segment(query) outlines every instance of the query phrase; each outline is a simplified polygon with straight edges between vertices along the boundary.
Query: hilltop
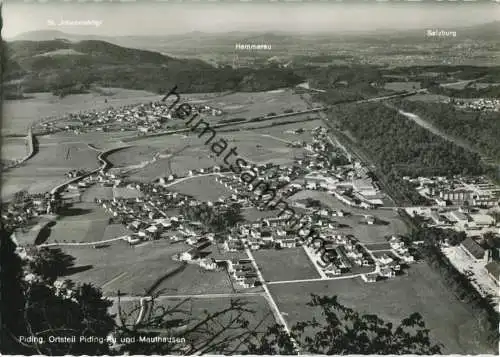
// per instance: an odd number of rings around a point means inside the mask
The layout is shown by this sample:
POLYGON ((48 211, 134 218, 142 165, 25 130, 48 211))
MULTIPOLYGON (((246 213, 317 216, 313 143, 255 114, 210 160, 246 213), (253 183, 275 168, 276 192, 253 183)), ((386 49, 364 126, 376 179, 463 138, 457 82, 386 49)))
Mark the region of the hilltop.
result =
MULTIPOLYGON (((75 42, 67 39, 55 39, 44 41, 18 41, 6 42, 6 58, 8 63, 4 79, 7 84, 7 93, 15 88, 9 84, 20 82, 24 93, 49 91, 66 94, 85 92, 92 84, 104 87, 116 87, 163 92, 177 84, 181 92, 214 92, 230 90, 250 91, 259 90, 270 90, 297 84, 301 79, 289 71, 267 69, 263 70, 234 70, 230 68, 219 69, 199 59, 179 59, 156 52, 125 47, 100 40, 84 40, 75 42), (249 83, 246 78, 250 74, 256 80, 249 83)), ((51 35, 59 37, 60 33, 52 31, 51 35)))

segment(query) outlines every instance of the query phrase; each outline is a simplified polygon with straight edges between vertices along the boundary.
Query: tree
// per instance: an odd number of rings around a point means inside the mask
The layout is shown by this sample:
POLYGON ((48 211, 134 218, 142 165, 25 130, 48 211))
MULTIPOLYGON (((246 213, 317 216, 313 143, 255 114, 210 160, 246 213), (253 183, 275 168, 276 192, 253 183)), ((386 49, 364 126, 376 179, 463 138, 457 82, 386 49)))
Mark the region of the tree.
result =
POLYGON ((315 319, 297 324, 292 328, 291 335, 292 339, 286 340, 287 333, 282 329, 276 326, 272 327, 268 333, 262 337, 259 344, 250 345, 249 353, 260 354, 291 354, 296 352, 296 345, 303 353, 328 355, 337 354, 441 354, 441 348, 440 344, 432 344, 429 334, 429 330, 425 328, 425 324, 420 314, 414 313, 402 320, 397 327, 375 315, 361 314, 339 303, 336 296, 331 297, 312 295, 312 301, 308 304, 313 307, 319 307, 324 321, 320 322, 315 319))
POLYGON ((109 346, 96 340, 83 342, 79 341, 80 336, 104 338, 115 328, 114 318, 107 312, 112 302, 103 298, 102 292, 97 288, 88 284, 76 284, 70 281, 56 281, 62 271, 72 265, 74 258, 63 253, 57 249, 25 249, 17 247, 10 237, 11 232, 2 231, 0 237, 1 241, 2 285, 2 352, 12 354, 46 354, 50 355, 83 354, 92 355, 109 354, 109 346), (76 343, 68 342, 55 343, 40 343, 36 340, 30 342, 19 338, 21 336, 32 338, 44 338, 46 342, 50 336, 76 336, 76 343))
POLYGON ((32 258, 28 264, 32 273, 40 276, 52 282, 54 282, 59 277, 65 275, 74 264, 75 258, 72 256, 64 253, 60 248, 36 247, 32 247, 28 249, 28 253, 32 258))
POLYGON ((18 342, 17 336, 21 336, 26 335, 26 328, 23 322, 23 310, 25 302, 25 297, 24 292, 20 283, 23 275, 23 262, 18 254, 16 254, 16 246, 13 241, 9 238, 10 233, 0 227, 0 262, 1 266, 0 273, 0 292, 1 296, 0 313, 1 318, 0 339, 0 353, 18 354, 23 355, 31 350, 18 342))
POLYGON ((490 214, 494 220, 494 224, 496 225, 500 223, 500 211, 494 211, 490 213, 490 214))

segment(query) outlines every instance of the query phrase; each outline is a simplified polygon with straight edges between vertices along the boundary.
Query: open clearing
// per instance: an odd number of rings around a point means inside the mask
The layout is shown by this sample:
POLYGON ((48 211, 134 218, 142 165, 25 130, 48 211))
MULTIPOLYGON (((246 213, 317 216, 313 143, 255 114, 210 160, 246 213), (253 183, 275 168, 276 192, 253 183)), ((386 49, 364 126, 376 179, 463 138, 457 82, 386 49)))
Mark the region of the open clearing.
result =
POLYGON ((101 287, 106 295, 115 295, 118 290, 129 295, 144 295, 150 288, 155 292, 161 291, 165 294, 174 295, 212 293, 231 293, 232 289, 229 279, 224 271, 212 272, 205 272, 199 266, 186 264, 172 259, 175 254, 188 250, 190 246, 180 243, 172 244, 168 241, 160 240, 133 247, 122 241, 113 242, 107 247, 97 249, 90 247, 62 247, 64 251, 76 258, 75 266, 83 270, 72 275, 71 279, 83 282, 91 282, 101 287))
POLYGON ((409 82, 403 81, 405 82, 389 82, 384 85, 384 89, 386 89, 396 91, 408 91, 417 90, 421 88, 420 86, 420 82, 416 82, 408 81, 409 82))
POLYGON ((269 135, 289 141, 293 142, 296 141, 305 141, 307 142, 312 141, 313 137, 311 133, 311 130, 319 126, 324 126, 321 120, 315 120, 311 121, 291 124, 278 125, 270 127, 253 129, 252 131, 254 134, 269 135), (295 135, 292 131, 298 130, 296 129, 304 129, 304 132, 295 135))
POLYGON ((38 153, 27 161, 21 166, 10 170, 2 174, 2 199, 7 200, 16 192, 25 189, 30 193, 42 193, 48 191, 57 185, 66 181, 69 179, 64 175, 69 171, 75 169, 80 169, 93 170, 99 167, 98 152, 89 148, 85 143, 68 143, 48 146, 40 146, 38 153))
POLYGON ((122 149, 112 153, 107 156, 107 160, 114 166, 119 167, 124 167, 132 165, 137 165, 146 162, 151 161, 154 157, 154 156, 158 151, 154 148, 147 145, 143 145, 139 146, 134 146, 122 149))
POLYGON ((1 156, 3 160, 15 160, 24 158, 28 152, 27 142, 25 138, 17 137, 2 138, 1 149, 1 156))
POLYGON ((289 248, 285 249, 265 249, 253 252, 256 261, 261 271, 264 278, 267 282, 287 280, 309 279, 320 278, 312 263, 302 248, 289 248))
POLYGON ((232 293, 233 291, 231 282, 225 270, 217 271, 207 271, 194 264, 188 264, 182 271, 169 277, 159 284, 155 291, 156 292, 161 292, 164 294, 176 295, 199 294, 222 293, 232 293))
POLYGON ((187 245, 179 244, 173 245, 166 241, 155 241, 143 246, 131 246, 127 243, 122 241, 113 242, 107 247, 96 249, 90 246, 82 247, 61 247, 65 252, 76 258, 75 267, 84 267, 91 268, 74 274, 70 278, 75 281, 92 283, 103 288, 103 292, 108 295, 115 295, 118 290, 124 293, 132 295, 142 295, 160 278, 180 268, 183 264, 172 260, 173 255, 188 249, 187 245), (122 273, 126 273, 122 278, 109 282, 122 273))
POLYGON ((458 301, 455 297, 442 282, 441 277, 424 263, 412 265, 407 275, 388 280, 375 283, 365 283, 360 278, 340 280, 273 285, 268 286, 280 310, 286 313, 285 319, 292 325, 300 321, 310 320, 314 317, 321 319, 318 311, 306 305, 311 299, 311 294, 334 296, 338 295, 339 302, 360 312, 376 314, 383 319, 397 323, 414 312, 421 313, 433 337, 444 344, 443 353, 472 354, 491 353, 478 329, 478 321, 466 305, 458 301))
POLYGON ((101 184, 93 184, 84 190, 81 195, 81 200, 84 202, 94 203, 95 198, 96 199, 111 200, 113 197, 113 187, 106 187, 101 184))
POLYGON ((437 94, 418 94, 406 97, 405 96, 405 100, 415 101, 434 102, 443 102, 449 100, 450 98, 446 96, 437 94))
POLYGON ((215 181, 215 175, 204 176, 189 178, 184 181, 180 182, 169 187, 169 190, 175 191, 183 194, 192 196, 196 199, 203 201, 216 201, 222 197, 229 197, 232 193, 230 190, 226 189, 224 185, 215 181))
POLYGON ((46 240, 42 243, 86 243, 99 241, 118 237, 133 233, 124 226, 120 224, 109 224, 109 216, 102 207, 97 206, 92 203, 86 203, 85 202, 75 204, 69 209, 63 212, 57 218, 51 226, 46 235, 46 240))
POLYGON ((209 105, 222 110, 228 114, 220 117, 221 119, 239 117, 247 118, 247 119, 264 115, 271 113, 282 114, 284 110, 291 109, 295 111, 307 110, 307 105, 300 97, 300 95, 296 94, 291 90, 284 90, 279 92, 275 91, 271 92, 233 93, 225 96, 207 100, 204 104, 209 105))

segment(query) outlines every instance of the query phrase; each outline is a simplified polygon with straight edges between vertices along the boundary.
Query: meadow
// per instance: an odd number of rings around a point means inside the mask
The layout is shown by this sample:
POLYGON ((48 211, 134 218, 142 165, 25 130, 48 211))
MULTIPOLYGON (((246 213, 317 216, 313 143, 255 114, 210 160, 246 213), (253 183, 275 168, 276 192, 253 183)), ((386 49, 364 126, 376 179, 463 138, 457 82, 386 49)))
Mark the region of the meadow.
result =
POLYGON ((278 90, 266 92, 260 92, 244 93, 238 92, 215 98, 205 101, 203 104, 212 106, 225 112, 227 114, 219 117, 221 119, 239 117, 243 117, 248 119, 265 115, 271 113, 282 114, 284 110, 291 109, 295 111, 307 110, 307 105, 300 97, 300 95, 293 93, 293 90, 278 90))
POLYGON ((384 89, 386 89, 396 91, 411 91, 421 89, 420 82, 412 81, 405 81, 403 82, 389 82, 384 85, 384 89))
POLYGON ((198 200, 216 202, 219 198, 231 196, 232 192, 223 185, 215 181, 215 176, 202 176, 198 177, 189 178, 181 182, 169 186, 169 190, 175 191, 187 195, 191 196, 198 200))
POLYGON ((8 137, 6 138, 2 138, 1 149, 1 156, 3 160, 16 160, 24 158, 28 152, 27 142, 25 138, 17 137, 8 137))
POLYGON ((171 244, 167 241, 154 241, 144 245, 132 246, 123 241, 117 241, 104 248, 96 249, 91 246, 72 247, 68 246, 62 247, 65 252, 76 258, 75 267, 83 270, 72 275, 70 279, 81 282, 92 283, 100 287, 106 295, 116 295, 117 290, 130 295, 142 295, 157 283, 158 279, 182 268, 183 263, 172 260, 173 255, 189 249, 185 244, 171 244))
POLYGON ((253 252, 253 255, 259 267, 266 282, 289 280, 310 279, 320 278, 312 263, 302 248, 287 248, 285 249, 264 249, 253 252))
MULTIPOLYGON (((129 295, 142 295, 147 292, 174 295, 179 295, 213 293, 233 293, 232 285, 225 271, 205 271, 197 265, 180 262, 173 259, 176 254, 187 251, 190 247, 182 243, 172 244, 168 241, 160 240, 147 242, 134 246, 122 241, 111 242, 107 247, 96 249, 90 246, 82 247, 63 246, 63 250, 77 259, 74 266, 88 268, 71 276, 76 281, 91 282, 102 288, 106 295, 115 295, 118 290, 129 295)), ((106 229, 105 235, 112 239, 115 234, 123 234, 123 229, 116 227, 106 229)))
POLYGON ((444 344, 443 353, 468 354, 493 353, 486 346, 485 337, 479 332, 478 321, 468 306, 457 299, 442 282, 441 277, 424 263, 412 265, 407 274, 393 279, 372 283, 365 283, 360 278, 326 281, 271 285, 269 288, 281 312, 285 313, 285 319, 292 325, 300 321, 306 321, 315 317, 321 320, 320 311, 306 305, 311 299, 311 294, 333 296, 338 296, 339 302, 362 313, 376 314, 386 320, 397 323, 414 312, 420 312, 423 318, 431 332, 431 337, 444 344))
POLYGON ((89 148, 87 144, 77 141, 72 142, 60 143, 44 143, 39 146, 39 150, 35 155, 18 167, 9 170, 2 175, 2 199, 7 200, 16 192, 25 189, 30 193, 42 193, 50 190, 57 185, 66 181, 65 172, 75 169, 93 170, 101 166, 97 158, 98 152, 89 148))

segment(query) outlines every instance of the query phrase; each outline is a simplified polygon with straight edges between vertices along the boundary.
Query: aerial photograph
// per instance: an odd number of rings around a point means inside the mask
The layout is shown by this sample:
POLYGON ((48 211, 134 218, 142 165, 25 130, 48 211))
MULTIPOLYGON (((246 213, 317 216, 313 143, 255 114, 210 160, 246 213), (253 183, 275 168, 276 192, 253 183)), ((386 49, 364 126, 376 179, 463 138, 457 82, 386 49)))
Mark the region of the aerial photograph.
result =
POLYGON ((1 85, 0 354, 13 355, 499 355, 500 317, 500 9, 499 1, 458 2, 346 1, 99 1, 10 1, 1 4, 1 85))

